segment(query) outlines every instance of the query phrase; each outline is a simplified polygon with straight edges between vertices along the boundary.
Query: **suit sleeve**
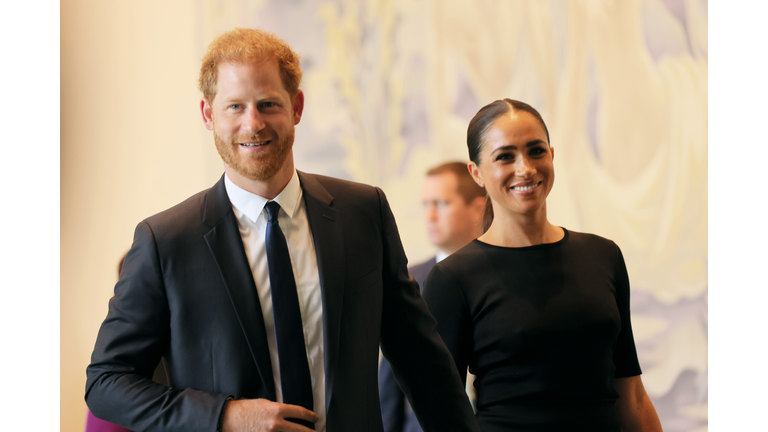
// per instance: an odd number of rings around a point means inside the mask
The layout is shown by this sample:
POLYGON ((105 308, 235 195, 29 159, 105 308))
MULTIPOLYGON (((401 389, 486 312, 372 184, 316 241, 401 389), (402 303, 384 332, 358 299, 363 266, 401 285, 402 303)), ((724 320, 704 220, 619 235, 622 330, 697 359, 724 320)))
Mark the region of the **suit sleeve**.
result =
POLYGON ((425 432, 440 431, 479 431, 472 408, 450 353, 437 332, 437 323, 429 311, 419 291, 418 285, 410 276, 407 270, 407 262, 392 212, 382 191, 377 188, 380 197, 384 244, 383 280, 384 284, 381 331, 381 347, 403 392, 409 400, 419 422, 425 432))
POLYGON ((402 432, 405 419, 405 397, 396 381, 390 365, 386 358, 382 358, 379 370, 379 392, 381 404, 382 418, 385 432, 402 432))
POLYGON ((193 389, 176 389, 151 381, 152 375, 168 343, 170 316, 156 244, 151 228, 145 221, 135 229, 134 242, 125 260, 120 280, 115 287, 115 294, 110 301, 107 316, 100 328, 87 374, 85 399, 92 413, 97 417, 126 427, 132 430, 163 431, 215 431, 222 408, 227 395, 217 395, 193 389))

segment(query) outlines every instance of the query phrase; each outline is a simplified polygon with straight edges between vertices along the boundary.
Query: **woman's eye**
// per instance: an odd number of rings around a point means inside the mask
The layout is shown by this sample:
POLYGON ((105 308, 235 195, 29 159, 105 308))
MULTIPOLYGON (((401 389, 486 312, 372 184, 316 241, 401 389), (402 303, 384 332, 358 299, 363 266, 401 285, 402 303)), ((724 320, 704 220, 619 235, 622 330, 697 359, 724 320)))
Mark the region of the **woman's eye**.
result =
POLYGON ((508 153, 503 153, 499 155, 496 158, 497 161, 510 160, 514 158, 513 155, 512 155, 508 153))
POLYGON ((545 153, 545 151, 544 149, 540 147, 535 147, 537 148, 533 148, 530 153, 532 155, 539 155, 545 153))

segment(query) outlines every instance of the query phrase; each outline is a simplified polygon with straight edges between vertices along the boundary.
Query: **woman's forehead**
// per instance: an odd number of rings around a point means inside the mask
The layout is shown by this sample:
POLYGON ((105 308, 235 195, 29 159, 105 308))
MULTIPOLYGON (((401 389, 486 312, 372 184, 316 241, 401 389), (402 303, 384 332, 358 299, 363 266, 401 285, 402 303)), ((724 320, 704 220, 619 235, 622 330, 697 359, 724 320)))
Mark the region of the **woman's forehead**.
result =
POLYGON ((547 142, 546 133, 542 125, 537 118, 528 112, 527 111, 512 111, 497 118, 491 123, 488 131, 485 135, 485 144, 491 144, 487 147, 495 147, 503 145, 524 145, 529 142, 535 140, 539 140, 547 142))

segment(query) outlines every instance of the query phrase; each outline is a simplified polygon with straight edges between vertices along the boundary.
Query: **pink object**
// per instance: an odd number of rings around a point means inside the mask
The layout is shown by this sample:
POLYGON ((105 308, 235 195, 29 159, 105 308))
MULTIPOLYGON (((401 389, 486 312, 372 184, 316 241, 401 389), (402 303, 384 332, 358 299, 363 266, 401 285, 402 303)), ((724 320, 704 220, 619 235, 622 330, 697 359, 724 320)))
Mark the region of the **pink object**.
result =
POLYGON ((128 429, 118 425, 97 418, 88 410, 86 423, 85 432, 133 432, 128 429))

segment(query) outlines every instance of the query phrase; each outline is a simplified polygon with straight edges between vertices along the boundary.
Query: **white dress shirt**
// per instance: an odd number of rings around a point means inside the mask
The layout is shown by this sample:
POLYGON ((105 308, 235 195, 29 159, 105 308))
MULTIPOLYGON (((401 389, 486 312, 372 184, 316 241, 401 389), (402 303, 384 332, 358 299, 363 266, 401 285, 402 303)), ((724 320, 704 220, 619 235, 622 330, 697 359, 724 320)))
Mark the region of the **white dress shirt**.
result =
MULTIPOLYGON (((278 222, 287 242, 296 285, 312 384, 314 411, 320 419, 315 425, 317 431, 325 431, 326 416, 325 405, 325 384, 323 342, 322 297, 315 249, 298 176, 295 169, 292 178, 280 194, 273 199, 282 207, 278 217, 278 222)), ((265 239, 267 222, 266 204, 269 200, 239 188, 225 175, 225 186, 238 222, 241 237, 257 290, 265 324, 274 378, 277 402, 283 402, 270 287, 265 239)))

